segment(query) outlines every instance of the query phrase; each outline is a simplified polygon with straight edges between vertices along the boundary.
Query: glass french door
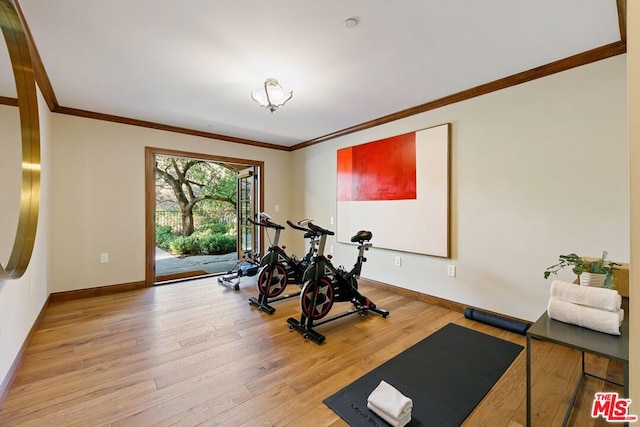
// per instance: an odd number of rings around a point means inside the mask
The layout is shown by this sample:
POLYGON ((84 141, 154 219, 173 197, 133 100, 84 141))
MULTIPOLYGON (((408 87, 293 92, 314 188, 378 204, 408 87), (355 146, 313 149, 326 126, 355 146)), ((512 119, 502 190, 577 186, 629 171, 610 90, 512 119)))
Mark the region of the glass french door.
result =
POLYGON ((238 244, 238 253, 240 256, 248 251, 259 252, 260 248, 259 235, 255 226, 248 221, 247 218, 254 219, 259 205, 257 198, 258 178, 257 167, 250 167, 237 172, 238 216, 238 234, 237 238, 238 244))

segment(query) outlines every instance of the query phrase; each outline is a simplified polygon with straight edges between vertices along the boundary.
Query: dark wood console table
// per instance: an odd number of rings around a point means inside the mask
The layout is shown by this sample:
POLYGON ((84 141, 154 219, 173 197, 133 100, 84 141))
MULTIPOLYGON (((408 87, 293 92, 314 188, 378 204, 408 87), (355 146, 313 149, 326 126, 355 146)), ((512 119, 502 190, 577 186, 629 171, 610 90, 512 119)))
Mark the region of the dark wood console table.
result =
POLYGON ((582 372, 563 421, 563 427, 566 425, 584 379, 587 376, 615 384, 624 388, 624 397, 629 398, 629 326, 628 299, 623 297, 623 308, 626 314, 620 329, 621 336, 612 335, 557 321, 549 318, 546 311, 526 332, 526 382, 527 426, 531 427, 531 345, 533 340, 539 340, 551 342, 581 351, 582 357, 582 372), (624 381, 622 385, 591 374, 585 371, 585 352, 619 362, 623 365, 624 373, 624 381))

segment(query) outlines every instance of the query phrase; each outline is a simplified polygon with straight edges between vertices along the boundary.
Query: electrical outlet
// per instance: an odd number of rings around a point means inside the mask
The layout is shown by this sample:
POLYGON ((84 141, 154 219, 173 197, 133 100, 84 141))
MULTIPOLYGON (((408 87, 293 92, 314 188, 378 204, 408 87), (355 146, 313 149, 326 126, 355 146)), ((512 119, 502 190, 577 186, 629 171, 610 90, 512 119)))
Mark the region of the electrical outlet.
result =
POLYGON ((280 208, 279 205, 276 204, 274 208, 275 212, 279 212, 280 208))
POLYGON ((107 253, 101 253, 100 256, 100 262, 103 263, 108 263, 109 261, 109 254, 107 253))
POLYGON ((456 266, 454 265, 447 265, 447 275, 451 277, 456 277, 456 266))
POLYGON ((395 256, 394 262, 394 266, 399 267, 401 266, 401 257, 399 256, 395 256))
POLYGON ((330 217, 330 224, 333 225, 334 223, 334 217, 330 217))
POLYGON ((334 245, 330 245, 330 253, 333 254, 334 252, 334 245))

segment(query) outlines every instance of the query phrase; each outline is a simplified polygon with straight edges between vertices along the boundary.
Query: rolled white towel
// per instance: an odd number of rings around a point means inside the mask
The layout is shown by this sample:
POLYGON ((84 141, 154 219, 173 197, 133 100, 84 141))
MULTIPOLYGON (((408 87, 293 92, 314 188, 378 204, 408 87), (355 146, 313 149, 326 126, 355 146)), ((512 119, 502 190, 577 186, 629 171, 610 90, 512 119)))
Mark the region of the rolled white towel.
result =
POLYGON ((368 397, 367 402, 367 407, 373 411, 388 422, 395 427, 401 427, 407 424, 411 419, 411 412, 413 405, 412 400, 404 395, 392 386, 383 380, 373 391, 368 397))
POLYGON ((551 283, 550 297, 563 301, 613 312, 617 311, 621 308, 622 298, 616 290, 604 288, 581 286, 558 280, 556 280, 551 283))
POLYGON ((554 298, 549 298, 547 311, 550 318, 567 323, 614 335, 620 335, 620 327, 624 313, 623 311, 613 312, 598 309, 579 305, 559 300, 554 298))

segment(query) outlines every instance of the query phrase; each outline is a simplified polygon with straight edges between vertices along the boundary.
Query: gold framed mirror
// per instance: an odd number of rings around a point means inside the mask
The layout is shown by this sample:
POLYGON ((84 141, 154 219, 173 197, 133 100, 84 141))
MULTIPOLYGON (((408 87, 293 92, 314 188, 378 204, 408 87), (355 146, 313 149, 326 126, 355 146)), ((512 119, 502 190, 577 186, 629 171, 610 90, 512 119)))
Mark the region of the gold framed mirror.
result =
MULTIPOLYGON (((36 236, 40 196, 40 142, 38 108, 34 72, 25 30, 15 6, 11 0, 0 0, 0 26, 6 43, 15 81, 19 114, 22 158, 20 187, 16 230, 8 260, 0 259, 0 281, 21 278, 30 263, 36 236)), ((13 199, 3 201, 3 197, 11 191, 0 191, 0 209, 10 211, 13 199)), ((15 141, 5 139, 0 132, 0 148, 9 146, 15 141)), ((0 189, 4 186, 0 182, 0 189)))

